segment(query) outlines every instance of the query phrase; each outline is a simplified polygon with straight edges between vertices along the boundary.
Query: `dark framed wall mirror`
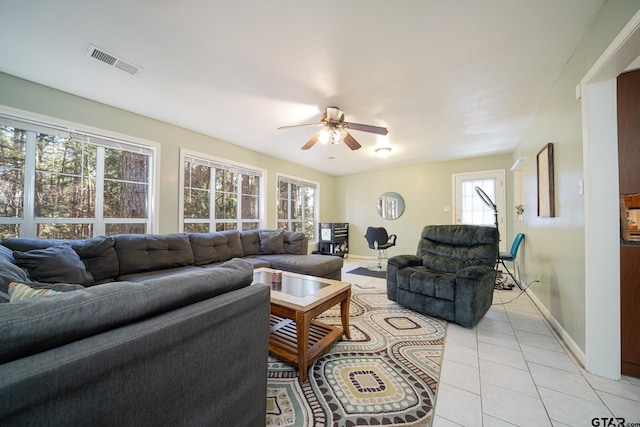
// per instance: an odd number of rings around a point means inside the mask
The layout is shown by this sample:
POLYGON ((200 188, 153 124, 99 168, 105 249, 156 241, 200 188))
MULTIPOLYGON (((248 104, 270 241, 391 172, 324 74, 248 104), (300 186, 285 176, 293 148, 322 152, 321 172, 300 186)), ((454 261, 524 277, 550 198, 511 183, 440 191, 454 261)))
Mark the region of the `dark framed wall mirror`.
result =
POLYGON ((384 219, 390 220, 394 220, 400 217, 404 212, 405 208, 405 204, 404 200, 401 195, 395 192, 386 192, 379 197, 377 201, 377 211, 380 216, 384 219))

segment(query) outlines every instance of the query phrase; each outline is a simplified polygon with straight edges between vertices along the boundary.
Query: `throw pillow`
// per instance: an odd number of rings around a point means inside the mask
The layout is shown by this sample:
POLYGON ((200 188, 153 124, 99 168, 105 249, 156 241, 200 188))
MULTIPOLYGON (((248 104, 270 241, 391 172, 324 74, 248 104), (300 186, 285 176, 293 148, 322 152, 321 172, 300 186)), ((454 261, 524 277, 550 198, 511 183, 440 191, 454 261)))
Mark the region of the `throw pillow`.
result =
POLYGON ((280 229, 276 230, 259 230, 260 254, 280 254, 284 253, 284 230, 280 229))
POLYGON ((306 237, 303 232, 298 232, 286 231, 284 235, 284 249, 285 253, 290 254, 299 254, 303 255, 307 254, 308 248, 306 247, 307 243, 306 237))
POLYGON ((85 265, 71 246, 67 244, 51 247, 44 249, 38 249, 25 252, 14 251, 14 257, 18 265, 26 269, 31 279, 38 282, 53 283, 68 283, 85 285, 90 285, 94 284, 94 279, 86 269, 85 265))
POLYGON ((0 245, 0 258, 4 259, 12 263, 14 262, 13 253, 13 251, 9 248, 3 245, 0 245))
POLYGON ((260 253, 259 234, 258 230, 244 230, 240 232, 240 238, 242 249, 243 255, 241 256, 245 257, 254 255, 258 255, 260 253))
POLYGON ((8 261, 4 258, 0 256, 0 292, 7 293, 9 284, 15 281, 26 283, 30 282, 30 281, 25 271, 18 266, 8 261))
POLYGON ((46 296, 51 295, 58 294, 61 292, 50 289, 42 288, 44 289, 35 289, 23 283, 13 282, 8 286, 10 302, 14 302, 39 296, 46 296))

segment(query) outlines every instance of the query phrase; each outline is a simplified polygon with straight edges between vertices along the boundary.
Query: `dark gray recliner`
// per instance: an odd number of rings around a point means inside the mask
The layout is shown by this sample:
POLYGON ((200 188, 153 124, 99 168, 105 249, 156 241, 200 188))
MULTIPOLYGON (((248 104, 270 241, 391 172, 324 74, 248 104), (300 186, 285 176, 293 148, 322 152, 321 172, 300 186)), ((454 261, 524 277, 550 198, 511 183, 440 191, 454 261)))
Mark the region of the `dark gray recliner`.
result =
POLYGON ((418 312, 458 323, 466 327, 473 327, 491 307, 496 276, 495 266, 499 250, 498 230, 494 227, 467 225, 432 225, 423 227, 416 255, 400 255, 389 258, 387 268, 387 294, 389 299, 418 312))

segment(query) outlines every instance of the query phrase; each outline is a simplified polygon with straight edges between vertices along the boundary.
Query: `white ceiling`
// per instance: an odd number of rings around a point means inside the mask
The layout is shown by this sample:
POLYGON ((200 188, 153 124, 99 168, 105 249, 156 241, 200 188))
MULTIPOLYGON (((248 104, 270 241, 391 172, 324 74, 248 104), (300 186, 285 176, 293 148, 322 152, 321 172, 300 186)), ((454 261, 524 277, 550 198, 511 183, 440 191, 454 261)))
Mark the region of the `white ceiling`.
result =
POLYGON ((336 175, 410 164, 511 152, 531 122, 533 116, 605 0, 327 0, 319 2, 300 0, 225 0, 221 1, 173 0, 26 0, 16 1, 0 0, 0 71, 173 124, 264 153, 336 175), (344 145, 317 145, 308 151, 299 149, 318 129, 312 128, 277 130, 278 126, 318 121, 326 106, 339 106, 349 121, 388 127, 387 137, 351 131, 363 147, 353 152, 344 145), (85 55, 90 43, 145 69, 134 77, 85 55), (390 157, 379 160, 372 150, 381 144, 393 147, 390 157))

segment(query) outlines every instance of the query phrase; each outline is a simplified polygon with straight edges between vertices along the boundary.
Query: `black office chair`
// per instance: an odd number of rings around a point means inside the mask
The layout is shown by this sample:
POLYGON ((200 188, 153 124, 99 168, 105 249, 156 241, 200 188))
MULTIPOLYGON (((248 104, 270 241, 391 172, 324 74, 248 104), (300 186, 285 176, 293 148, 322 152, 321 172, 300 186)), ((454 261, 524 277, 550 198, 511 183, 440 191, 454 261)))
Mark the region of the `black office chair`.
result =
MULTIPOLYGON (((517 252, 520 245, 524 239, 525 235, 522 233, 518 233, 513 242, 509 252, 500 252, 499 255, 496 266, 502 265, 506 271, 506 272, 513 280, 516 285, 522 290, 518 265, 516 261, 517 252), (517 275, 512 274, 505 263, 505 261, 509 261, 513 263, 514 272, 517 275)), ((506 290, 513 288, 513 285, 506 283, 501 277, 496 280, 496 288, 506 290)))
POLYGON ((386 250, 395 245, 397 236, 394 234, 389 235, 384 227, 368 227, 365 236, 368 242, 369 248, 378 251, 376 270, 379 271, 384 271, 382 264, 382 259, 387 258, 386 250))

